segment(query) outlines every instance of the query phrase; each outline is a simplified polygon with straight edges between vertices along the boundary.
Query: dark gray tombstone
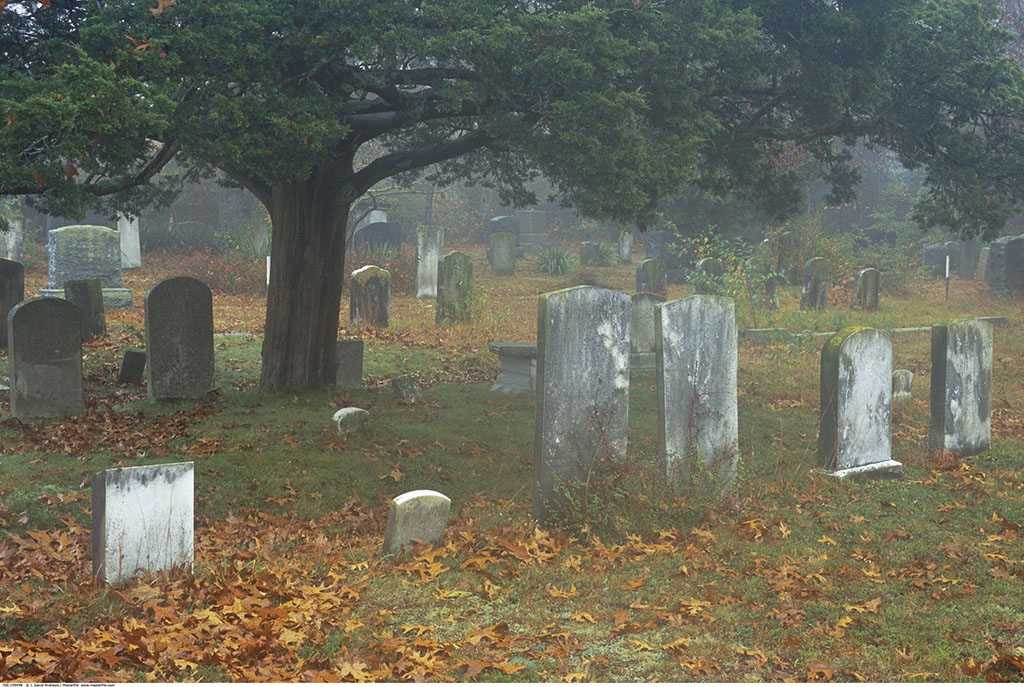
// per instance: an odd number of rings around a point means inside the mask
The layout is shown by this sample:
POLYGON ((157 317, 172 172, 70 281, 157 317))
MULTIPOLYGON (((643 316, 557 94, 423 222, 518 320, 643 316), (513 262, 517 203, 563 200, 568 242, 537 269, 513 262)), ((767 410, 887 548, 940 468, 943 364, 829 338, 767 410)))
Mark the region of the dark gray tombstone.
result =
POLYGON ((199 398, 204 397, 213 387, 214 367, 212 296, 210 289, 201 281, 188 277, 171 277, 159 281, 149 289, 145 297, 146 367, 149 400, 199 398))
POLYGON ((978 243, 976 239, 963 240, 959 245, 958 263, 958 279, 964 279, 971 280, 975 279, 975 274, 978 257, 978 243))
POLYGON ((115 230, 102 226, 86 225, 72 225, 48 231, 49 268, 47 288, 39 292, 41 296, 64 297, 63 284, 69 280, 100 278, 103 291, 104 303, 112 307, 130 307, 132 299, 131 291, 123 287, 121 275, 121 247, 119 233, 115 230))
POLYGON ((650 259, 657 259, 663 262, 665 269, 667 281, 671 283, 685 283, 685 272, 692 267, 692 259, 686 255, 671 247, 675 245, 678 239, 674 232, 665 230, 644 232, 645 258, 650 259))
POLYGON ((364 322, 375 327, 388 327, 390 311, 390 272, 374 265, 368 265, 352 272, 349 280, 350 304, 350 325, 357 325, 364 322))
POLYGON ((365 249, 371 246, 379 247, 384 245, 396 247, 402 243, 403 235, 401 223, 393 222, 373 222, 356 229, 351 236, 350 245, 357 249, 365 249))
POLYGON ((516 211, 516 216, 518 229, 517 234, 517 246, 525 252, 536 253, 548 245, 548 227, 546 215, 543 211, 528 209, 516 211))
POLYGON ((580 243, 580 264, 583 266, 594 266, 600 264, 600 242, 585 241, 580 243))
POLYGON ((828 293, 830 282, 830 265, 828 259, 817 257, 807 261, 804 270, 804 279, 800 306, 800 310, 821 310, 828 308, 828 293))
POLYGON ((434 226, 419 226, 417 230, 416 263, 416 298, 435 298, 437 293, 438 271, 438 264, 441 257, 444 241, 444 228, 434 226))
POLYGON ((144 380, 144 376, 146 363, 146 354, 145 350, 135 349, 129 349, 124 351, 119 371, 118 378, 119 383, 129 382, 134 383, 140 383, 144 380))
POLYGON ((444 325, 459 321, 468 322, 472 317, 472 264, 469 256, 459 251, 455 251, 445 256, 440 264, 436 312, 436 324, 444 325))
POLYGON ((987 291, 996 297, 1007 298, 1024 294, 1024 236, 1001 237, 991 244, 986 272, 987 291))
POLYGON ((21 262, 0 258, 0 350, 8 348, 7 316, 12 308, 24 300, 24 267, 21 262))
POLYGON ((492 269, 492 273, 497 276, 509 276, 514 274, 515 268, 515 235, 510 232, 495 232, 490 235, 490 244, 489 259, 492 269))
POLYGON ((10 398, 11 414, 18 418, 74 416, 85 411, 82 371, 82 352, 78 307, 64 300, 48 297, 40 297, 23 301, 8 311, 7 322, 9 352, 10 398))
POLYGON ((975 279, 979 281, 987 281, 987 268, 990 251, 990 246, 985 246, 980 249, 979 253, 978 264, 975 273, 975 279))
POLYGON ((411 375, 404 375, 391 379, 390 386, 395 395, 399 397, 400 399, 409 403, 418 403, 421 399, 421 393, 414 377, 411 375))
POLYGON ((665 265, 663 261, 659 259, 645 259, 638 264, 636 275, 636 291, 639 293, 645 292, 652 293, 659 295, 663 298, 667 296, 667 281, 665 265))
POLYGON ((713 258, 708 257, 698 260, 694 267, 699 277, 696 281, 695 288, 696 293, 708 295, 716 293, 718 290, 716 287, 725 273, 725 269, 721 262, 713 258))
POLYGON ((779 234, 775 239, 777 259, 776 271, 787 284, 794 285, 800 283, 800 269, 798 259, 800 244, 800 237, 797 232, 786 231, 779 234))
POLYGON ((64 298, 79 307, 81 332, 82 338, 86 339, 96 336, 104 336, 106 332, 105 316, 101 280, 97 278, 90 279, 68 280, 64 284, 64 298))
POLYGON ((957 271, 959 267, 959 256, 960 252, 959 247, 959 242, 951 240, 944 243, 943 245, 949 258, 950 269, 951 273, 957 271))
POLYGON ((537 391, 535 414, 533 517, 542 522, 555 521, 578 494, 595 462, 604 459, 620 461, 626 457, 629 387, 630 317, 631 297, 621 292, 586 286, 580 286, 540 295, 538 304, 537 391))
POLYGON ((503 215, 491 218, 488 222, 488 233, 503 232, 511 233, 515 235, 519 233, 519 220, 514 216, 503 215))
POLYGON ((942 245, 934 244, 925 247, 923 251, 923 260, 924 269, 927 275, 933 277, 945 277, 945 270, 947 251, 946 247, 942 245))
POLYGON ((972 319, 951 322, 947 325, 932 326, 931 354, 932 364, 930 397, 931 419, 930 433, 931 445, 935 448, 948 450, 963 456, 975 455, 989 449, 991 433, 993 326, 987 322, 972 319))
POLYGON ((876 311, 879 303, 880 279, 880 272, 875 268, 863 268, 857 273, 853 290, 851 307, 859 308, 866 311, 876 311))
POLYGON ((337 359, 338 365, 336 375, 336 385, 343 389, 357 389, 362 387, 363 362, 364 358, 364 343, 362 339, 337 340, 337 359))

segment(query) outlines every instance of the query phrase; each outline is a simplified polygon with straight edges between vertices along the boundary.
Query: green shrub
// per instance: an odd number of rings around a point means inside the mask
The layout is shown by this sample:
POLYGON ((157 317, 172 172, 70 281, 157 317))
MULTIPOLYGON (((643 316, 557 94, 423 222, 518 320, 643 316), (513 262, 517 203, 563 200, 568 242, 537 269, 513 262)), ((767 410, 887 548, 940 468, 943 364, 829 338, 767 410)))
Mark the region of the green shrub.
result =
POLYGON ((569 254, 565 251, 555 246, 548 246, 538 253, 535 264, 538 271, 544 272, 554 275, 563 275, 568 273, 572 266, 573 261, 569 254))

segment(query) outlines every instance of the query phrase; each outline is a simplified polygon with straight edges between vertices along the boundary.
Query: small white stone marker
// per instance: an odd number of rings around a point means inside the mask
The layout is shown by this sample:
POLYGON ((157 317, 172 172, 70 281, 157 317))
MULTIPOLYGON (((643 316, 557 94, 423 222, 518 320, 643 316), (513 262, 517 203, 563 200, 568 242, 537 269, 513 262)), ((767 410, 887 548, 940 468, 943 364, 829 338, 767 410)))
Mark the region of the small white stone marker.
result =
POLYGON ((447 496, 433 490, 415 490, 395 497, 391 502, 383 548, 383 555, 397 554, 415 539, 424 543, 438 541, 443 537, 449 514, 451 501, 447 496))
POLYGON ((118 585, 132 578, 144 570, 154 572, 192 564, 194 549, 194 462, 110 469, 95 473, 92 480, 92 555, 94 576, 111 585, 118 585))
POLYGON ((349 407, 338 410, 333 417, 333 421, 337 427, 338 435, 343 436, 361 430, 368 424, 369 418, 369 414, 366 410, 356 407, 349 407))

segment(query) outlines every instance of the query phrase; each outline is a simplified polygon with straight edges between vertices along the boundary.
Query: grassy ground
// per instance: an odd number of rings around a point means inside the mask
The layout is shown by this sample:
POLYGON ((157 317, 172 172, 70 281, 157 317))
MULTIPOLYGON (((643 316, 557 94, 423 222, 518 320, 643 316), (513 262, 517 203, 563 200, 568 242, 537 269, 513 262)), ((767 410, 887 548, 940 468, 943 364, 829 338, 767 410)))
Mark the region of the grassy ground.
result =
MULTIPOLYGON (((813 315, 794 310, 798 294, 787 291, 771 325, 817 332, 857 323, 892 328, 944 322, 969 315, 1005 315, 995 334, 993 450, 968 460, 928 450, 929 334, 894 334, 894 366, 914 370, 914 400, 896 407, 893 419, 893 456, 907 467, 902 480, 838 484, 814 474, 820 340, 804 335, 786 345, 742 344, 739 356, 741 481, 730 499, 667 492, 657 471, 653 378, 634 376, 631 390, 629 467, 596 476, 585 527, 545 532, 528 520, 532 472, 533 400, 488 393, 497 365, 485 342, 535 338, 536 294, 586 280, 632 292, 633 266, 595 268, 562 278, 537 275, 521 262, 516 280, 493 279, 478 250, 473 272, 481 291, 478 323, 438 329, 431 305, 400 293, 393 298, 391 330, 342 332, 367 339, 365 391, 268 394, 257 390, 262 302, 258 299, 215 295, 216 330, 250 334, 216 337, 217 391, 199 402, 147 404, 143 388, 114 384, 120 351, 142 343, 141 309, 108 314, 111 336, 86 344, 88 414, 75 419, 19 423, 0 411, 0 680, 312 680, 667 681, 860 680, 881 681, 1021 679, 1024 668, 1024 535, 1024 306, 987 300, 973 282, 955 282, 947 304, 939 281, 920 283, 913 294, 885 295, 879 313, 866 315, 841 307, 813 315), (163 574, 113 590, 89 581, 89 479, 103 468, 183 460, 196 462, 196 559, 194 571, 163 574), (389 498, 417 487, 437 489, 453 498, 453 518, 442 546, 387 559, 379 556, 389 498), (364 436, 337 438, 329 425, 334 409, 358 405, 372 413, 372 429, 364 436), (411 371, 427 389, 423 403, 407 404, 388 392, 386 379, 411 371)), ((157 278, 174 273, 173 259, 158 259, 127 278, 137 300, 157 278)), ((849 292, 836 287, 831 301, 848 303, 849 292)), ((670 297, 685 295, 689 287, 673 286, 670 297)), ((30 292, 43 277, 32 272, 30 292)))

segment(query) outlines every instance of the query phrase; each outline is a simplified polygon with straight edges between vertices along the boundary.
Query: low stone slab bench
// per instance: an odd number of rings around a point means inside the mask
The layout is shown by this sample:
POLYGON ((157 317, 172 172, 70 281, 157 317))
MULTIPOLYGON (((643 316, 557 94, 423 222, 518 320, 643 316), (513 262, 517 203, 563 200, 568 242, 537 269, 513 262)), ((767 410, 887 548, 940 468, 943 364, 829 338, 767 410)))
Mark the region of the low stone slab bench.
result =
POLYGON ((494 385, 490 386, 490 391, 517 394, 534 393, 536 389, 536 369, 537 347, 536 342, 489 342, 488 348, 499 356, 501 369, 494 385))

